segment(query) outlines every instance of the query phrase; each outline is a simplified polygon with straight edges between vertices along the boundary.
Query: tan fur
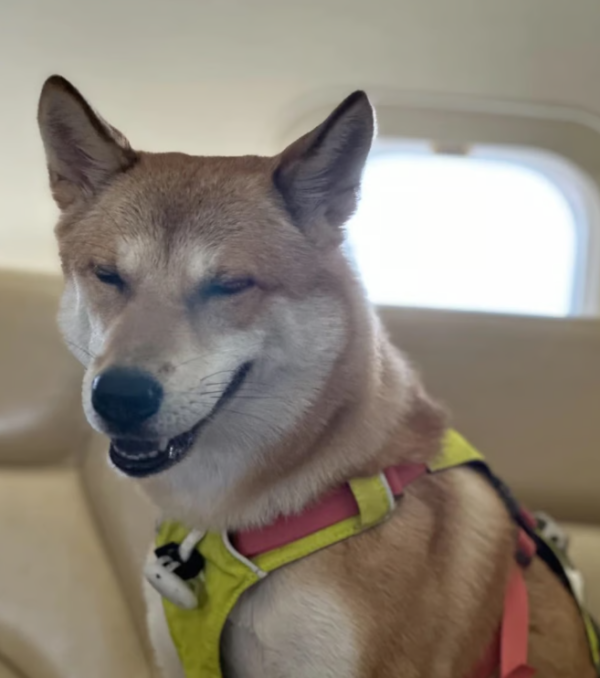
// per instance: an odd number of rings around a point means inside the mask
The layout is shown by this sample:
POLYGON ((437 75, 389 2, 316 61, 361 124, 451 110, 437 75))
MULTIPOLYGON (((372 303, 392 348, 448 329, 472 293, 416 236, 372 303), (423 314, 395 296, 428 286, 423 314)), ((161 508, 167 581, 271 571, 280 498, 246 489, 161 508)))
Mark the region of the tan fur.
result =
MULTIPOLYGON (((59 78, 51 78, 42 92, 39 114, 53 192, 63 213, 56 229, 66 284, 60 323, 73 353, 85 364, 84 405, 91 425, 110 433, 90 405, 89 392, 94 377, 109 365, 132 365, 155 375, 166 392, 161 411, 144 425, 147 437, 175 437, 208 415, 231 374, 243 361, 252 361, 252 374, 230 406, 211 419, 186 458, 164 473, 142 480, 142 486, 166 514, 201 529, 236 529, 297 511, 324 491, 355 476, 376 473, 390 464, 428 460, 437 452, 446 424, 444 414, 428 397, 406 359, 390 345, 340 247, 343 225, 355 207, 360 176, 374 129, 373 114, 364 94, 353 95, 322 125, 275 158, 208 158, 135 152, 120 134, 98 118, 73 87, 59 78), (232 298, 211 298, 202 291, 221 278, 253 279, 257 285, 232 298), (104 285, 95 277, 99 266, 116 270, 124 281, 122 289, 104 285)), ((230 621, 223 641, 226 677, 467 678, 499 627, 505 584, 513 561, 515 530, 494 491, 472 471, 456 470, 420 480, 408 489, 390 520, 376 529, 280 570, 243 596, 230 621)), ((544 565, 536 560, 527 573, 532 609, 531 659, 541 678, 587 678, 593 676, 581 622, 570 598, 544 565)), ((152 625, 167 677, 181 676, 160 615, 160 602, 149 596, 152 625)))

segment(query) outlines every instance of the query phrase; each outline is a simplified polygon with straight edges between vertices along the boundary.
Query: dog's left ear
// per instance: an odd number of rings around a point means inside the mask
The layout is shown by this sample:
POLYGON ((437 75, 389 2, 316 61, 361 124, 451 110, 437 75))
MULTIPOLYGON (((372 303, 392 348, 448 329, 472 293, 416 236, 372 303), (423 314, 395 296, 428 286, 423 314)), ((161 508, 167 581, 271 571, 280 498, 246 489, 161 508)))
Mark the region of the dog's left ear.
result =
POLYGON ((333 236, 339 241, 342 226, 352 214, 356 208, 362 172, 372 143, 375 129, 375 118, 373 109, 365 93, 359 90, 348 97, 323 123, 288 147, 279 157, 279 162, 274 174, 274 180, 296 225, 310 235, 321 240, 323 236, 317 232, 324 226, 329 231, 328 240, 333 236))

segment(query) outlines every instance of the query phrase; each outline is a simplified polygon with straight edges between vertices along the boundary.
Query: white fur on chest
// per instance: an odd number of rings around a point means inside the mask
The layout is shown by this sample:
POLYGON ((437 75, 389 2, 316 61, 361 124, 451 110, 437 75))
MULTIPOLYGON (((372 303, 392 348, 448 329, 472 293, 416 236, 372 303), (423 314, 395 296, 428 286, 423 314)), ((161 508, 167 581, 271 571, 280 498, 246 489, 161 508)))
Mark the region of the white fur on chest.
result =
MULTIPOLYGON (((227 624, 223 636, 224 678, 349 678, 358 675, 358 647, 355 635, 356 631, 350 615, 344 608, 342 602, 330 591, 300 585, 283 570, 269 575, 267 579, 249 591, 240 599, 227 624)), ((147 598, 151 639, 165 678, 185 678, 165 623, 160 598, 153 591, 147 591, 147 598)))

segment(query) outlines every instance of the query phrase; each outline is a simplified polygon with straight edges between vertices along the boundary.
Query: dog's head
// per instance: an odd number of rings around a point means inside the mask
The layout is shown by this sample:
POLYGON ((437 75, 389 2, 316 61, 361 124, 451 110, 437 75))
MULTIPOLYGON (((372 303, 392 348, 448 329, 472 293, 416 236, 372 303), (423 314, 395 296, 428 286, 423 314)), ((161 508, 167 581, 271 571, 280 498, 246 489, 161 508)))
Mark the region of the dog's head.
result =
POLYGON ((91 425, 111 438, 110 458, 118 470, 144 480, 151 493, 160 497, 169 488, 176 489, 183 505, 197 495, 198 483, 211 485, 210 501, 250 470, 280 461, 267 458, 269 447, 285 436, 317 401, 345 350, 352 321, 352 296, 359 295, 341 249, 343 225, 355 209, 361 174, 374 132, 374 116, 366 95, 359 91, 345 100, 324 123, 275 157, 194 157, 178 153, 154 154, 134 151, 124 137, 96 114, 73 86, 60 77, 51 77, 44 86, 39 105, 39 123, 47 157, 52 192, 62 214, 56 230, 66 284, 59 321, 69 347, 86 368, 83 390, 84 411, 91 425))

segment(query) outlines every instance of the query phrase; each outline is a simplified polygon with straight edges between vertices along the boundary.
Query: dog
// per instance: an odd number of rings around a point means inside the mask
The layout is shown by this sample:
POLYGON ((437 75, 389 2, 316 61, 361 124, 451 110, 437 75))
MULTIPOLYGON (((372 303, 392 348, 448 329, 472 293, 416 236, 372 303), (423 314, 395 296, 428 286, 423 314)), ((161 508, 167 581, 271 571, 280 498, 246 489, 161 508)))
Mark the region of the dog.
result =
MULTIPOLYGON (((65 284, 58 320, 69 348, 85 367, 82 402, 90 425, 110 438, 110 463, 137 483, 166 516, 202 531, 231 532, 268 525, 281 516, 292 516, 351 478, 374 476, 391 465, 427 463, 437 455, 447 428, 446 414, 425 391, 415 370, 388 339, 344 251, 344 226, 356 208, 361 176, 375 133, 374 111, 364 92, 353 93, 326 120, 275 157, 195 157, 179 153, 149 153, 134 150, 122 134, 102 119, 68 81, 56 75, 45 81, 37 112, 53 197, 61 211, 56 231, 65 284)), ((515 526, 500 498, 483 477, 466 467, 427 476, 409 486, 388 521, 278 570, 242 595, 227 622, 221 642, 224 675, 230 678, 395 678, 469 678, 502 620, 504 595, 514 558, 515 526)), ((594 675, 580 613, 571 595, 539 557, 524 572, 530 603, 529 663, 542 678, 590 678, 594 675)), ((159 595, 149 595, 149 625, 158 660, 167 678, 185 675, 167 628, 159 595)))

